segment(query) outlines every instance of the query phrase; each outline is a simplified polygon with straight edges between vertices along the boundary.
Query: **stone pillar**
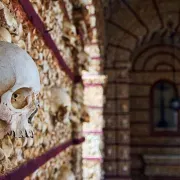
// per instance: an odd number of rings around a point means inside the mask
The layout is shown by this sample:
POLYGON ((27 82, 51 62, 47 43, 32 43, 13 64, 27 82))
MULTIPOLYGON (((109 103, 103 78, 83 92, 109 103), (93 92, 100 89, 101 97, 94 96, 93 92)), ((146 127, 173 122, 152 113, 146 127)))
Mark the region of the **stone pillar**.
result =
POLYGON ((90 122, 86 123, 85 121, 83 124, 83 133, 86 139, 85 143, 83 143, 83 149, 82 147, 83 155, 83 179, 95 179, 99 180, 102 179, 103 175, 102 167, 103 151, 103 130, 102 132, 104 125, 103 113, 104 95, 104 87, 106 80, 106 76, 98 74, 87 73, 83 75, 84 93, 84 103, 87 108, 87 109, 89 116, 90 122))

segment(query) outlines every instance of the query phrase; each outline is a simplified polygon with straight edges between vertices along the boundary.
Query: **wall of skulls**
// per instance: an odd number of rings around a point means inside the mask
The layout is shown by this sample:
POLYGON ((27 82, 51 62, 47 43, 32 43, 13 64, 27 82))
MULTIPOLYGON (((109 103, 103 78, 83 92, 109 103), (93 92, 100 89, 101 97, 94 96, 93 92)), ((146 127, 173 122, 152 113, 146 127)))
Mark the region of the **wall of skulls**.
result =
MULTIPOLYGON (((29 160, 37 157, 43 154, 52 148, 73 138, 78 138, 82 136, 84 131, 96 130, 101 132, 103 127, 103 117, 102 113, 103 101, 103 85, 105 82, 105 77, 101 76, 102 68, 102 57, 103 51, 102 47, 103 39, 103 32, 99 37, 97 27, 97 20, 102 18, 102 12, 95 10, 95 5, 100 6, 99 2, 90 0, 85 3, 81 0, 77 1, 63 0, 56 1, 42 0, 30 0, 34 9, 45 25, 47 31, 51 36, 67 65, 75 75, 82 75, 83 70, 99 75, 100 87, 87 90, 82 83, 73 84, 64 71, 60 68, 56 59, 52 52, 46 45, 40 34, 27 18, 23 9, 18 0, 2 0, 0 3, 0 40, 13 43, 26 50, 34 60, 39 70, 41 82, 41 90, 39 98, 40 106, 38 112, 33 121, 34 130, 35 134, 33 139, 30 138, 16 139, 8 135, 0 140, 0 175, 5 174, 15 169, 25 163, 29 160), (97 97, 97 106, 100 105, 100 109, 94 110, 87 107, 89 102, 88 98, 97 97), (64 118, 64 112, 69 112, 69 118, 64 118), (59 105, 57 100, 65 102, 59 105), (60 97, 55 96, 56 93, 60 93, 60 97), (88 93, 91 97, 85 97, 88 93), (88 126, 90 120, 93 122, 88 126), (66 105, 70 109, 65 109, 66 105), (82 122, 85 122, 82 127, 82 122), (83 98, 84 93, 85 99, 83 98)), ((67 175, 72 177, 76 176, 77 179, 87 178, 92 179, 98 179, 102 176, 101 163, 94 161, 90 162, 85 160, 82 166, 82 155, 87 157, 96 155, 102 160, 102 136, 95 137, 98 141, 93 141, 94 136, 88 135, 86 144, 81 149, 81 146, 71 147, 62 153, 50 160, 26 179, 58 179, 67 180, 67 175), (93 148, 89 155, 85 154, 87 147, 97 147, 93 148), (93 174, 93 178, 89 177, 93 174), (90 171, 89 167, 92 167, 90 171)), ((93 82, 96 84, 96 80, 93 82)))
MULTIPOLYGON (((41 155, 56 146, 71 139, 72 139, 72 125, 69 119, 65 123, 62 116, 63 109, 58 107, 58 114, 57 111, 57 107, 52 108, 51 104, 54 97, 52 92, 52 88, 58 89, 63 89, 67 99, 64 101, 68 104, 72 94, 72 82, 59 66, 55 57, 50 50, 45 44, 41 36, 31 24, 19 3, 15 0, 10 1, 6 0, 2 0, 0 3, 0 40, 13 43, 26 50, 31 55, 37 66, 40 74, 41 84, 41 90, 39 98, 40 107, 36 116, 33 121, 34 131, 34 138, 21 138, 16 139, 7 135, 2 139, 0 141, 0 175, 7 173, 25 163, 31 159, 41 155)), ((46 26, 57 45, 68 65, 73 70, 73 61, 72 48, 73 44, 77 37, 71 42, 68 40, 69 36, 75 36, 74 27, 71 22, 72 16, 72 9, 70 4, 66 4, 70 20, 68 25, 64 25, 64 15, 62 10, 57 1, 35 1, 31 1, 35 9, 41 17, 46 26)), ((68 148, 68 149, 56 157, 49 161, 30 176, 25 179, 64 179, 67 173, 66 172, 71 173, 72 148, 68 148)))

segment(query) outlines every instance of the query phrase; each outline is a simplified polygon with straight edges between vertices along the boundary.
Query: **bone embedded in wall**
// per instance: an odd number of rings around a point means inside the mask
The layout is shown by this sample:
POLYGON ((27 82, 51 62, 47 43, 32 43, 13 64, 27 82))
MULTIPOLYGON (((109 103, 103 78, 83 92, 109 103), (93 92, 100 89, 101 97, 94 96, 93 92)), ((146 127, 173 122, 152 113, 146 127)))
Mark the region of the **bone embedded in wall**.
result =
POLYGON ((4 151, 4 156, 5 154, 6 158, 9 158, 13 153, 13 145, 11 140, 7 135, 6 138, 3 139, 2 144, 1 146, 3 151, 4 151))
POLYGON ((56 119, 61 122, 67 123, 71 122, 69 121, 69 117, 71 109, 71 98, 66 89, 65 88, 53 87, 50 89, 49 90, 49 96, 47 100, 50 106, 50 112, 52 116, 56 116, 56 119))
POLYGON ((12 40, 11 35, 7 29, 3 27, 0 27, 0 41, 5 41, 11 43, 12 40))
POLYGON ((71 170, 70 167, 63 165, 65 166, 62 166, 60 170, 61 174, 60 172, 60 177, 57 179, 62 180, 75 180, 75 176, 71 170))
POLYGON ((0 161, 4 159, 5 157, 4 151, 0 148, 0 161))
POLYGON ((16 28, 17 26, 17 22, 14 18, 9 9, 1 2, 0 3, 0 15, 1 17, 0 22, 1 26, 4 25, 8 26, 12 28, 16 28))
POLYGON ((67 21, 64 21, 63 24, 63 36, 67 38, 69 40, 70 44, 70 45, 75 46, 76 46, 77 35, 76 28, 74 25, 67 21))

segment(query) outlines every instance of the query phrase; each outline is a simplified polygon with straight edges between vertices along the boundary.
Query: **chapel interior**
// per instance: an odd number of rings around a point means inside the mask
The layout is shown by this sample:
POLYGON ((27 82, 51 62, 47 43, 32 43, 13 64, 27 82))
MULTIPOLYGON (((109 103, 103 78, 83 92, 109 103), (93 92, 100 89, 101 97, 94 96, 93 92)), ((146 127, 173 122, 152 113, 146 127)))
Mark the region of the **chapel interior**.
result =
POLYGON ((180 180, 180 31, 180 0, 0 0, 0 180, 180 180))

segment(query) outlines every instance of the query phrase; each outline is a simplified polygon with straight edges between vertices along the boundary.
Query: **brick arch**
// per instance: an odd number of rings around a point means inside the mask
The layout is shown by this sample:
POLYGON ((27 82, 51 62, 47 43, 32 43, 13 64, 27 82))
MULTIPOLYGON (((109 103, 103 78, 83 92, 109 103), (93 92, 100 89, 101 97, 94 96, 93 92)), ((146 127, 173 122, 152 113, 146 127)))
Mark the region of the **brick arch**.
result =
POLYGON ((176 70, 180 70, 180 58, 172 53, 168 52, 158 52, 156 53, 155 53, 151 55, 144 60, 143 66, 141 70, 155 70, 157 65, 157 64, 161 63, 161 65, 166 64, 167 64, 172 67, 176 70), (164 57, 163 55, 167 56, 166 57, 166 59, 161 59, 162 55, 164 57), (177 66, 174 65, 177 64, 177 66), (170 60, 172 61, 169 61, 170 60))
POLYGON ((139 64, 136 69, 133 70, 138 71, 151 71, 155 70, 157 65, 160 64, 162 65, 165 64, 169 66, 173 67, 173 69, 178 70, 180 70, 180 58, 172 53, 168 52, 165 52, 161 51, 159 52, 155 52, 157 53, 150 54, 146 57, 142 63, 143 64, 139 64), (164 58, 166 57, 166 59, 162 59, 164 58), (175 66, 175 64, 177 65, 179 66, 175 66))
MULTIPOLYGON (((158 44, 154 45, 148 46, 145 48, 134 57, 133 56, 131 60, 132 64, 132 71, 143 70, 146 66, 149 60, 153 58, 153 57, 159 55, 157 54, 167 55, 173 57, 175 61, 176 69, 179 70, 180 68, 180 61, 179 57, 180 53, 180 47, 178 46, 174 46, 171 44, 158 44)), ((174 64, 174 62, 170 63, 173 64, 174 64)))
POLYGON ((159 64, 158 62, 154 68, 155 71, 158 71, 159 69, 163 70, 161 69, 166 70, 175 71, 175 70, 174 66, 169 63, 165 62, 159 62, 159 64), (165 67, 165 68, 164 69, 164 67, 165 67))

